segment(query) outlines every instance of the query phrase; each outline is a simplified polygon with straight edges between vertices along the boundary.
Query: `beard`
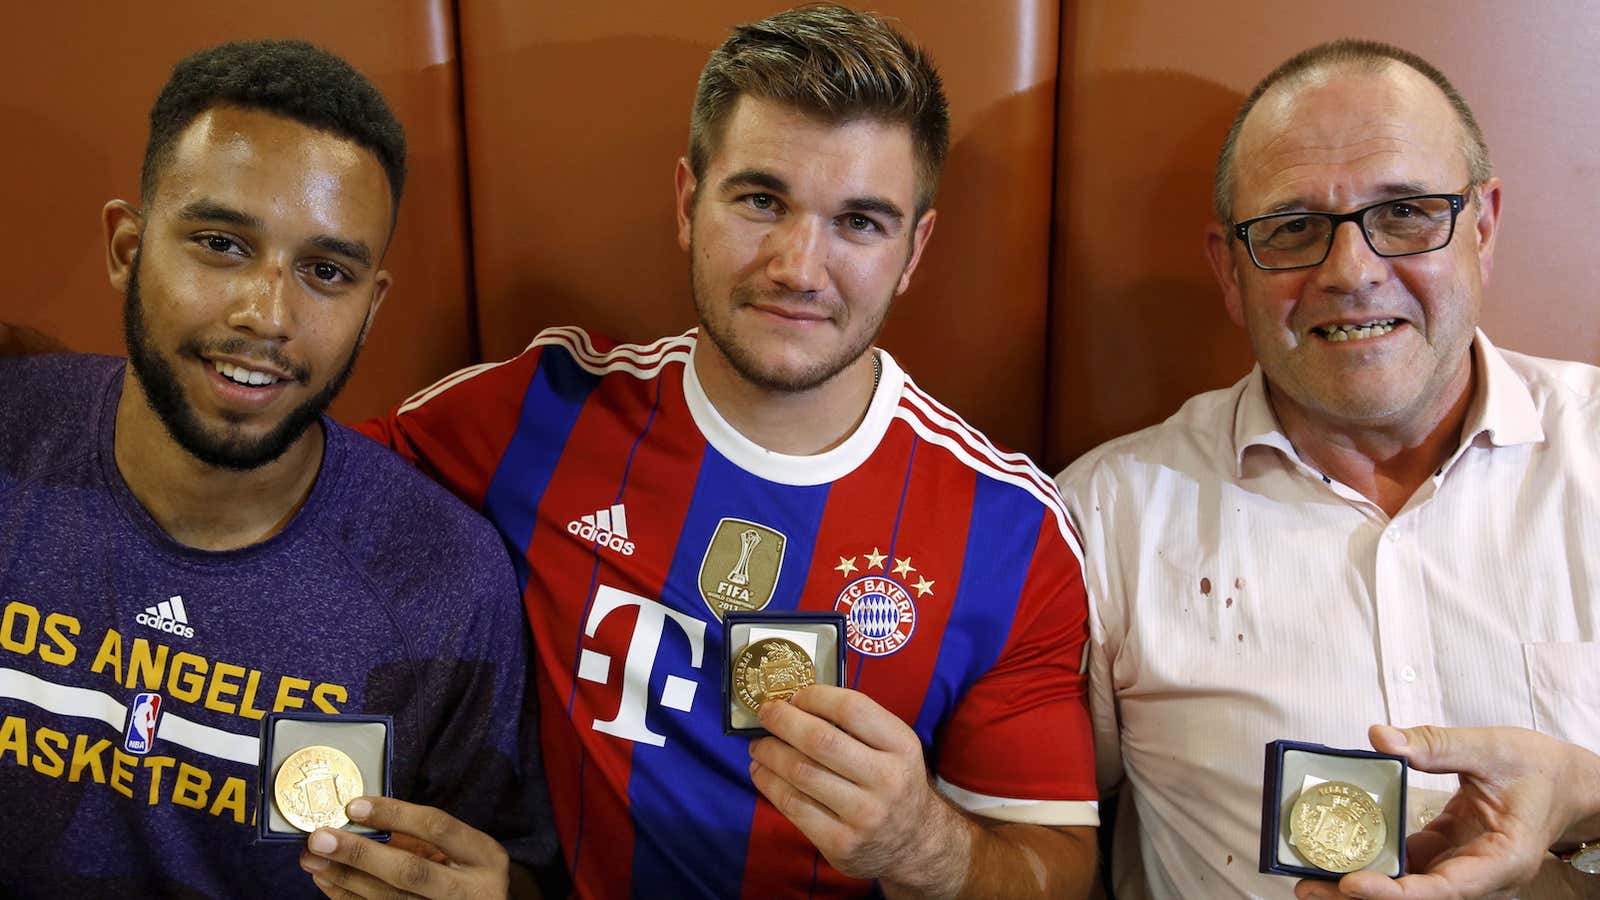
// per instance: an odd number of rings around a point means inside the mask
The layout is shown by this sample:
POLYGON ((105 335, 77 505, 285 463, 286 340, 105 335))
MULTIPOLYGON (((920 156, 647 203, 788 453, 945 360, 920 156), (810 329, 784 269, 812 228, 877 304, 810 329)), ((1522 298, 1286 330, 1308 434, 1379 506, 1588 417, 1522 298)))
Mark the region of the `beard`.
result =
MULTIPOLYGON (((129 361, 143 388, 147 402, 169 434, 186 452, 207 465, 237 471, 250 471, 277 459, 319 419, 352 374, 361 344, 360 340, 339 373, 321 390, 296 407, 265 435, 250 439, 228 427, 210 428, 203 424, 187 398, 172 363, 159 352, 147 330, 139 285, 140 259, 136 256, 125 294, 124 313, 124 333, 129 361)), ((179 355, 200 358, 203 350, 232 355, 250 355, 268 360, 302 383, 311 375, 306 367, 293 364, 272 344, 235 337, 207 345, 191 338, 179 346, 179 355)), ((225 416, 233 426, 239 423, 225 416)))
POLYGON ((712 309, 706 299, 711 289, 702 284, 698 264, 698 256, 691 245, 691 286, 701 333, 710 340, 739 375, 747 382, 763 389, 778 393, 803 393, 826 383, 857 360, 871 348, 884 324, 890 304, 882 303, 876 319, 852 336, 847 333, 844 341, 825 356, 821 356, 796 369, 779 368, 765 359, 757 348, 743 342, 731 320, 733 311, 757 299, 757 291, 743 286, 732 289, 727 305, 720 311, 712 309))

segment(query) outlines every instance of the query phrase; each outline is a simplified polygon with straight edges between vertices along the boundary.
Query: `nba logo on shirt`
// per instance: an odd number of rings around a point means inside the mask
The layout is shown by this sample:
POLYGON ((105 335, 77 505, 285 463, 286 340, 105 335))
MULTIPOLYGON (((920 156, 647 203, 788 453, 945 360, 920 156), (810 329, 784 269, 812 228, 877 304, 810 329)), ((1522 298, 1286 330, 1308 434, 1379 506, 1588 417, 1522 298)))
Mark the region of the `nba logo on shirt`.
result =
POLYGON ((133 699, 123 747, 129 753, 140 755, 148 754, 154 743, 161 700, 159 694, 148 692, 139 692, 133 699))

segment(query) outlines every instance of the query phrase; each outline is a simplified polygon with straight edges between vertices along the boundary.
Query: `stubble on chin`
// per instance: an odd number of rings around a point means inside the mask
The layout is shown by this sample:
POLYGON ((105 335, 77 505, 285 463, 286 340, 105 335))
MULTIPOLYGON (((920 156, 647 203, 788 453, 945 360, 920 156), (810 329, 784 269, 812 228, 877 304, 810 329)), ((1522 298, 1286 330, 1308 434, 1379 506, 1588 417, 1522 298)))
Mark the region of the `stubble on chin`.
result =
MULTIPOLYGON (((250 471, 277 460, 317 422, 353 372, 360 347, 359 341, 337 377, 289 412, 277 425, 259 438, 247 439, 233 432, 249 417, 238 414, 223 414, 223 429, 208 428, 200 419, 188 397, 173 364, 162 355, 148 331, 139 283, 140 266, 137 257, 125 292, 124 331, 127 353, 145 400, 170 437, 189 454, 207 465, 237 471, 250 471)), ((311 374, 302 367, 283 364, 304 382, 311 374)), ((197 349, 188 343, 179 352, 199 358, 197 349)))
POLYGON ((756 342, 741 334, 737 325, 701 315, 701 334, 708 338, 743 380, 765 390, 783 393, 803 393, 825 384, 860 358, 870 348, 877 333, 876 329, 866 332, 856 341, 839 346, 837 351, 789 367, 763 355, 756 342))

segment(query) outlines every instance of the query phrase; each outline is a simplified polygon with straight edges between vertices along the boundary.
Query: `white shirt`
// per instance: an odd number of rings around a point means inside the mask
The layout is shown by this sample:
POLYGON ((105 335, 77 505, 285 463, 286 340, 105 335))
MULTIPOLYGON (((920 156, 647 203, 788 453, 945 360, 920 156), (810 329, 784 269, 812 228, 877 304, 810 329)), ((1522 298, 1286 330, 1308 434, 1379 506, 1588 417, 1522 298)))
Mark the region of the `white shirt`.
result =
MULTIPOLYGON (((1259 367, 1232 387, 1193 397, 1166 423, 1102 444, 1057 477, 1083 535, 1091 613, 1092 696, 1101 793, 1123 786, 1122 809, 1136 812, 1138 840, 1119 823, 1114 875, 1120 900, 1135 898, 1289 897, 1294 879, 1257 872, 1264 744, 1279 738, 1366 749, 1368 725, 1523 726, 1600 751, 1600 368, 1496 350, 1480 330, 1474 345, 1478 379, 1458 450, 1392 519, 1361 494, 1305 464, 1278 426, 1259 367)), ((1437 812, 1457 780, 1412 771, 1407 833, 1437 812)), ((1552 859, 1546 874, 1600 894, 1600 879, 1572 881, 1552 859)), ((1522 896, 1573 896, 1541 887, 1522 896)))

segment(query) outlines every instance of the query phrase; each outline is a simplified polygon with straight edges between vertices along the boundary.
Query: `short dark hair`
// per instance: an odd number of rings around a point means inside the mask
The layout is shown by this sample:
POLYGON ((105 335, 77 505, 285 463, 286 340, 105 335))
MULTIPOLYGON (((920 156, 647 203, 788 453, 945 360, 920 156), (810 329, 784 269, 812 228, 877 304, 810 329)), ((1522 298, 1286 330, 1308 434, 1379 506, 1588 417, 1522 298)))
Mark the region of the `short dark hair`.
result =
POLYGON ((821 5, 797 8, 733 28, 731 36, 711 55, 701 74, 692 111, 688 160, 696 180, 702 180, 738 98, 746 94, 783 103, 832 124, 862 118, 909 126, 917 164, 917 205, 919 214, 931 205, 948 146, 949 115, 940 77, 928 53, 880 17, 839 6, 821 5))
POLYGON ((397 214, 406 172, 405 132, 380 93, 363 75, 340 57, 300 40, 256 40, 230 42, 196 52, 178 61, 150 111, 150 132, 141 172, 141 202, 150 203, 160 172, 168 164, 178 137, 197 116, 219 105, 261 110, 349 140, 375 154, 385 170, 391 190, 393 214, 397 214))
POLYGON ((1300 52, 1277 67, 1257 84, 1238 111, 1223 143, 1214 178, 1213 209, 1220 223, 1232 223, 1232 195, 1237 141, 1246 117, 1264 94, 1272 87, 1282 82, 1303 79, 1315 73, 1344 66, 1375 73, 1394 63, 1402 64, 1416 71, 1440 89, 1456 114, 1463 131, 1462 153, 1468 164, 1471 182, 1478 185, 1492 177, 1492 166, 1486 141, 1474 115, 1463 97, 1438 68, 1416 54, 1391 44, 1369 40, 1346 38, 1323 43, 1300 52))

